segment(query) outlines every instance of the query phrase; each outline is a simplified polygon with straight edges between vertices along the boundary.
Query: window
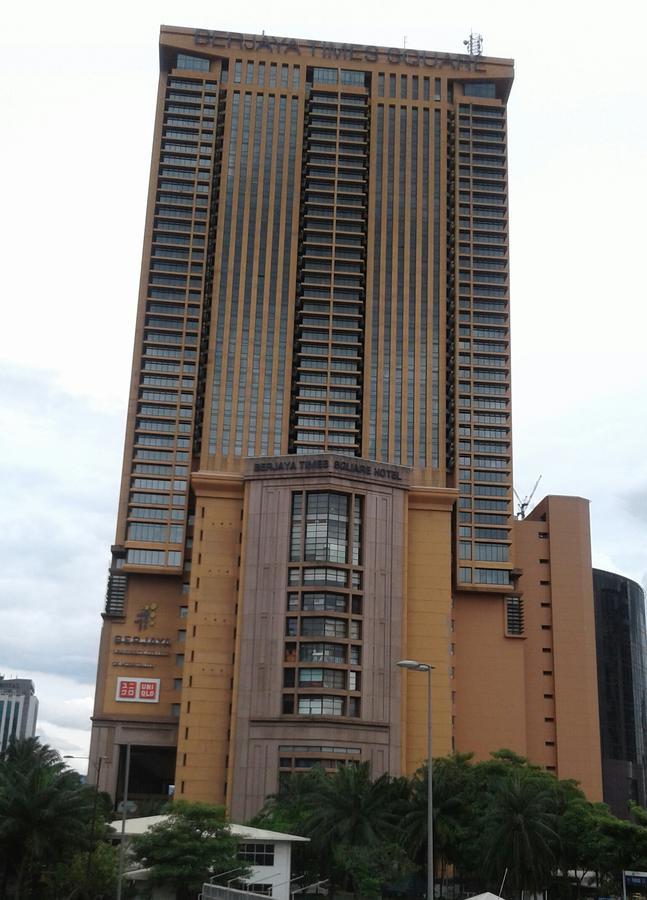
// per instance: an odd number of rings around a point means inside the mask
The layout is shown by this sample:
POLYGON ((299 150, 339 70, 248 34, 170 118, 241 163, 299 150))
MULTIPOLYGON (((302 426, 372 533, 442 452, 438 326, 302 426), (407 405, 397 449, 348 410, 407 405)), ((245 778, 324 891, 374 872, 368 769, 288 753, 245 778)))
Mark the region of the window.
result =
POLYGON ((507 562, 509 555, 509 549, 507 545, 501 544, 477 543, 475 547, 476 554, 475 557, 477 560, 501 562, 507 562))
POLYGON ((319 617, 301 618, 301 634, 305 636, 327 636, 344 638, 348 636, 348 622, 344 619, 340 619, 319 617))
POLYGON ((302 571, 302 580, 305 585, 318 585, 316 584, 329 585, 346 586, 348 581, 347 572, 341 569, 325 568, 304 568, 302 571))
POLYGON ((524 617, 523 600, 518 597, 505 597, 506 625, 506 635, 517 636, 523 635, 524 631, 524 617))
POLYGON ((304 559, 310 561, 323 561, 344 563, 348 561, 348 517, 349 496, 342 494, 323 492, 306 494, 306 513, 304 559))
POLYGON ((302 643, 299 648, 299 660, 302 662, 313 662, 317 663, 326 662, 336 664, 342 664, 346 663, 346 657, 347 649, 343 644, 329 643, 302 643))
POLYGON ((142 550, 128 549, 126 561, 128 564, 147 565, 164 565, 164 561, 165 555, 164 551, 152 550, 142 550))
POLYGON ((338 74, 337 69, 321 67, 315 67, 313 70, 313 81, 318 82, 336 84, 338 79, 338 74))
POLYGON ((300 696, 298 699, 298 713, 301 715, 323 715, 340 716, 344 715, 344 698, 337 696, 300 696))
POLYGON ((365 73, 362 71, 358 71, 342 69, 340 73, 340 80, 342 84, 349 85, 364 86, 365 80, 365 73))
POLYGON ((133 541, 165 542, 168 538, 168 527, 162 525, 130 524, 128 527, 127 540, 133 541))
MULTIPOLYGON (((347 612, 347 597, 343 594, 339 594, 327 592, 305 592, 302 594, 301 609, 305 611, 334 611, 342 613, 347 612)), ((298 598, 298 594, 288 596, 298 598)), ((298 604, 290 608, 298 608, 298 604)))
POLYGON ((345 686, 346 673, 340 670, 316 668, 310 669, 301 668, 299 671, 299 687, 322 687, 343 690, 345 686))
MULTIPOLYGON (((488 82, 472 82, 463 84, 463 92, 465 97, 471 97, 496 98, 496 87, 494 83, 488 82)), ((478 111, 478 107, 474 107, 474 111, 478 111)))
POLYGON ((471 559, 472 555, 472 547, 471 543, 463 541, 459 541, 459 559, 471 559))
POLYGON ((209 60, 181 53, 177 54, 176 68, 197 71, 209 71, 209 60))
POLYGON ((238 847, 238 859, 252 866, 270 866, 274 865, 274 843, 241 843, 238 847))
POLYGON ((474 571, 474 579, 475 583, 485 584, 506 585, 510 583, 510 574, 508 570, 495 569, 475 568, 474 571))

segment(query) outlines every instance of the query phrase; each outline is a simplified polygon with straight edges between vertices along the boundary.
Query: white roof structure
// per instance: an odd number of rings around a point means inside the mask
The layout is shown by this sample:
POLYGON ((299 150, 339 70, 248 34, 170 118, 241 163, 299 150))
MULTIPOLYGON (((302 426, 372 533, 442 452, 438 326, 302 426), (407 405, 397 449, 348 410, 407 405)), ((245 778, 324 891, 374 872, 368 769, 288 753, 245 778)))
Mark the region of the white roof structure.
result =
POLYGON ((486 892, 481 894, 472 897, 466 899, 468 900, 504 900, 498 895, 496 895, 490 892, 486 892))
MULTIPOLYGON (((241 840, 263 842, 281 841, 288 842, 308 842, 310 838, 230 823, 229 827, 232 835, 241 840)), ((129 836, 143 834, 151 827, 168 819, 168 814, 125 819, 125 834, 129 836)), ((121 832, 121 820, 116 820, 111 823, 119 835, 121 832)), ((489 900, 495 895, 481 895, 489 900)))

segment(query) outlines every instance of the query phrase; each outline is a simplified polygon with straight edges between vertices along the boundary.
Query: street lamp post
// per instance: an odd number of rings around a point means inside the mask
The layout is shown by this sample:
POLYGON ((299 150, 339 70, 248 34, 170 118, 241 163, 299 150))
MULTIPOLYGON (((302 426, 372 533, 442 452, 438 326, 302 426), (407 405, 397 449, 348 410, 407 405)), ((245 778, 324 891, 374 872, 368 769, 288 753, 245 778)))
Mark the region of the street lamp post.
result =
POLYGON ((434 864, 433 841, 433 778, 432 755, 432 681, 431 676, 433 665, 407 659, 396 662, 397 667, 414 671, 427 673, 428 679, 428 751, 427 755, 428 773, 428 791, 427 814, 428 839, 427 848, 427 900, 434 900, 434 864))
MULTIPOLYGON (((96 816, 98 800, 100 779, 102 763, 106 757, 99 756, 96 765, 96 781, 92 809, 92 816, 90 838, 90 845, 87 859, 85 880, 88 893, 90 888, 90 881, 94 849, 94 844, 96 825, 96 816)), ((87 759, 89 762, 89 757, 69 755, 65 755, 63 759, 87 759)))
POLYGON ((117 886, 117 900, 121 900, 122 894, 125 857, 125 831, 127 811, 131 755, 131 745, 129 742, 126 747, 125 773, 122 806, 121 837, 119 851, 118 879, 117 886))

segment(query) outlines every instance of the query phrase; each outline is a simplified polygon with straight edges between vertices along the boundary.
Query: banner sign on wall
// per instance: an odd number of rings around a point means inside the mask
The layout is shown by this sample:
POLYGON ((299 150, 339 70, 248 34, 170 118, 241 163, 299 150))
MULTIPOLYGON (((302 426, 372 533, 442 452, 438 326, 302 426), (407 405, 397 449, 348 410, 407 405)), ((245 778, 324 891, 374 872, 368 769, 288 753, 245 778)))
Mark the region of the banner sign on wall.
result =
POLYGON ((118 677, 115 700, 118 701, 155 703, 159 703, 160 687, 160 679, 142 678, 134 678, 118 677))

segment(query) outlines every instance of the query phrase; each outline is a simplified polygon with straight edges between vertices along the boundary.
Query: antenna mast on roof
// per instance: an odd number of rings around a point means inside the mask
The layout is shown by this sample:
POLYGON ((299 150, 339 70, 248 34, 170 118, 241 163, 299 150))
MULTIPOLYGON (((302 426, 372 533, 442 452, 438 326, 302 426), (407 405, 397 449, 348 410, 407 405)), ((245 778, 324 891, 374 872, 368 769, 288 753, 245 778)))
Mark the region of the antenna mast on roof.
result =
POLYGON ((468 48, 467 52, 473 56, 481 56, 483 52, 483 39, 482 35, 470 31, 469 38, 463 41, 464 46, 468 48))
POLYGON ((542 476, 541 474, 537 479, 533 488, 529 495, 528 495, 522 500, 514 487, 513 490, 514 494, 519 504, 516 515, 516 519, 523 520, 525 517, 527 509, 535 493, 542 476))

